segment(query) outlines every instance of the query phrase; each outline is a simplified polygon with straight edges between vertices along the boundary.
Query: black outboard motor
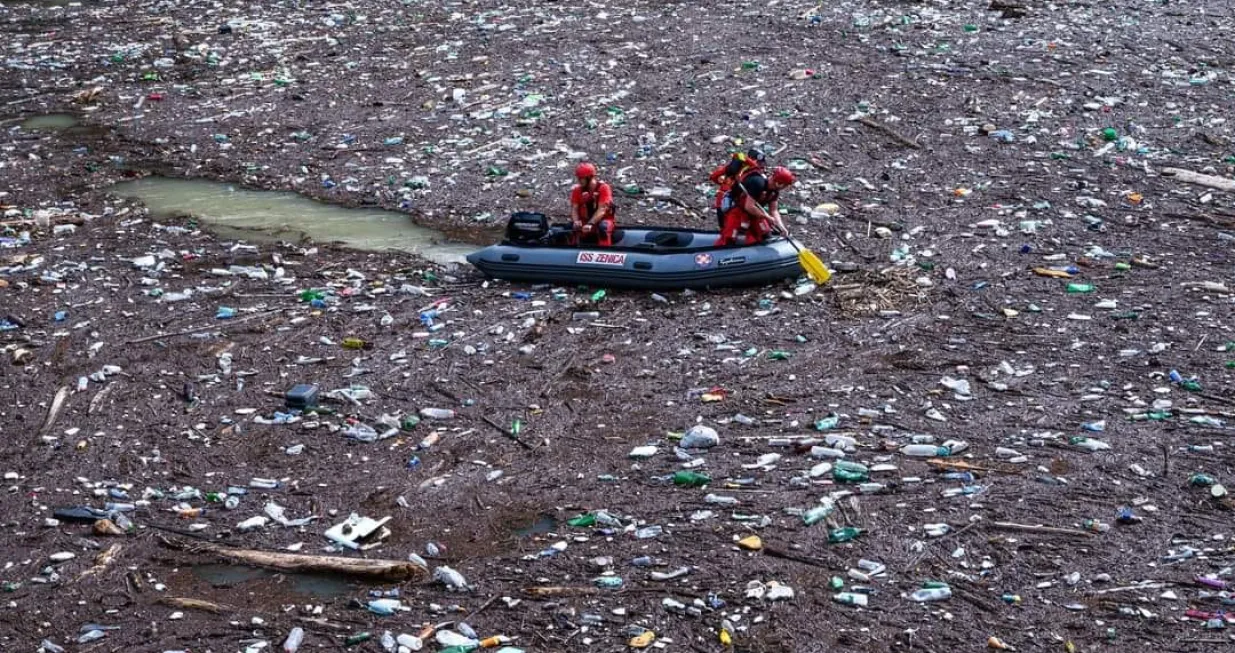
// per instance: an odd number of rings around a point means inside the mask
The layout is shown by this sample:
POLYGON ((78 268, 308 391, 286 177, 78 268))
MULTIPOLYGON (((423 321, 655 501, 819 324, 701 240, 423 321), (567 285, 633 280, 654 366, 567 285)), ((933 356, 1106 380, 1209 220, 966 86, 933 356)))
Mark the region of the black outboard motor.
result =
POLYGON ((544 244, 550 234, 550 222, 546 215, 536 212, 515 212, 509 217, 505 237, 507 241, 513 244, 526 245, 544 244))

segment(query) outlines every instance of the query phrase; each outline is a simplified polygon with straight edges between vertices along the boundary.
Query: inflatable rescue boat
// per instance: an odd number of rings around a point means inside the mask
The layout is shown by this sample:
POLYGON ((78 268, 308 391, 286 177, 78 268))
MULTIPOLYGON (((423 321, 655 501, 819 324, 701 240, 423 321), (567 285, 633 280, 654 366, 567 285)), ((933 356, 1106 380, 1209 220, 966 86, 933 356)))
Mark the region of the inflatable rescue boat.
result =
POLYGON ((634 289, 665 290, 765 284, 801 274, 797 251, 788 239, 775 236, 758 245, 715 247, 718 232, 646 226, 617 228, 608 247, 569 244, 571 230, 568 225, 551 225, 544 214, 522 212, 511 215, 503 241, 470 254, 466 260, 487 276, 512 281, 597 286, 634 289))

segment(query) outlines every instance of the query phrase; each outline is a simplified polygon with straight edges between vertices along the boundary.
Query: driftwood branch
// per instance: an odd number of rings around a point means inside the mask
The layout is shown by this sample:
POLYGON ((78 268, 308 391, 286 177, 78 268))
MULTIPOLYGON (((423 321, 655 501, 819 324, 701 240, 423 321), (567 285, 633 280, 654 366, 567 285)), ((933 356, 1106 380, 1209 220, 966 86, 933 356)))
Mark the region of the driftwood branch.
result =
POLYGON ((197 550, 206 551, 229 561, 293 573, 333 573, 375 580, 398 581, 408 580, 419 581, 427 578, 429 570, 413 562, 394 560, 349 558, 338 556, 320 556, 231 548, 207 544, 199 544, 192 547, 197 550))
POLYGON ((1160 174, 1166 177, 1173 177, 1185 182, 1225 191, 1230 192, 1235 192, 1235 180, 1226 178, 1198 173, 1191 171, 1182 169, 1167 167, 1160 170, 1160 174))
POLYGON ((504 427, 487 416, 482 416, 482 420, 490 426, 518 444, 524 448, 533 451, 535 447, 523 440, 511 430, 504 427))
POLYGON ((119 382, 112 382, 99 391, 91 400, 88 407, 87 413, 92 414, 96 412, 99 407, 119 382))
POLYGON ((558 371, 548 379, 537 395, 542 398, 547 398, 551 389, 561 376, 565 374, 573 364, 576 356, 576 352, 572 352, 558 371))
POLYGON ((668 196, 662 197, 657 197, 653 196, 652 199, 656 201, 660 201, 675 205, 681 208, 694 217, 700 219, 704 219, 704 216, 700 213, 697 210, 680 199, 668 196))
POLYGON ((830 565, 824 561, 811 557, 797 554, 771 547, 764 544, 761 550, 765 555, 792 561, 824 569, 834 569, 836 565, 830 565))
POLYGON ((123 547, 121 544, 113 544, 96 556, 95 565, 82 572, 77 578, 78 581, 89 576, 98 576, 105 572, 111 564, 113 564, 123 547))
POLYGON ((217 323, 166 334, 159 334, 140 338, 128 341, 126 344, 139 344, 161 339, 191 334, 213 329, 222 329, 260 317, 267 316, 285 310, 280 308, 234 319, 221 323, 217 323))
POLYGON ((1034 533, 1062 535, 1087 538, 1091 537, 1095 534, 1089 532, 1073 529, 1053 527, 1037 525, 1028 525, 1005 522, 989 522, 990 527, 1001 530, 1005 530, 1034 533))
POLYGON ((40 430, 40 434, 47 434, 53 426, 63 408, 69 392, 68 386, 63 386, 57 392, 54 398, 44 425, 40 430))
POLYGON ((592 587, 545 586, 523 588, 523 593, 528 596, 539 598, 563 597, 574 596, 587 596, 599 594, 600 589, 592 587))
POLYGON ((855 119, 856 121, 868 127, 884 134, 893 140, 906 147, 914 149, 921 149, 921 145, 915 141, 899 133, 891 128, 868 117, 863 116, 855 119))
POLYGON ((159 600, 159 603, 172 607, 203 611, 217 614, 225 612, 233 612, 237 608, 224 604, 218 604, 203 600, 186 597, 166 597, 159 600))
POLYGON ((1132 591, 1155 589, 1161 589, 1166 587, 1169 583, 1161 582, 1148 582, 1137 585, 1116 587, 1107 589, 1089 592, 1092 595, 1102 595, 1132 591))

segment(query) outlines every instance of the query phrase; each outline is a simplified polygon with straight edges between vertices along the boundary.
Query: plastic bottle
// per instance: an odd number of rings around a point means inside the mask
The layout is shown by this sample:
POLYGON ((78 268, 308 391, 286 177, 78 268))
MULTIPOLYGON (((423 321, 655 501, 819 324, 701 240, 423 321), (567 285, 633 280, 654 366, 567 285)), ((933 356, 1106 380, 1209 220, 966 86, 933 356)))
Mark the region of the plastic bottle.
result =
POLYGON ((90 507, 83 506, 81 507, 76 507, 57 509, 53 512, 53 517, 63 522, 90 523, 109 517, 109 512, 90 507))
POLYGON ((713 504, 724 505, 737 505, 739 502, 737 498, 710 493, 705 496, 705 502, 713 504))
POLYGON ((375 429, 363 423, 357 423, 349 426, 343 433, 348 437, 363 442, 373 442, 378 439, 378 435, 375 429))
POLYGON ((603 589, 616 589, 621 587, 624 583, 623 579, 617 576, 600 576, 593 581, 595 585, 603 589))
POLYGON ((854 540, 861 534, 862 530, 855 527, 844 527, 831 530, 828 535, 828 542, 833 544, 846 542, 854 540))
POLYGON ((379 615, 391 615, 400 610, 404 610, 409 609, 403 606, 400 600, 391 598, 384 598, 382 599, 376 599, 368 602, 367 609, 372 612, 379 615))
POLYGON ((455 411, 448 409, 428 407, 420 409, 419 413, 421 417, 429 419, 437 419, 442 420, 455 418, 456 414, 455 411))
POLYGON ((1070 439, 1070 443, 1078 448, 1093 452, 1111 449, 1111 445, 1103 441, 1081 436, 1077 436, 1070 439))
POLYGON ((700 487, 711 483, 712 479, 708 476, 704 474, 688 470, 683 470, 673 473, 672 480, 675 485, 687 487, 700 487))
POLYGON ((648 526, 638 529, 634 533, 634 537, 637 539, 651 539, 657 537, 663 533, 663 527, 659 525, 651 525, 653 526, 648 526))
POLYGON ((1086 293, 1094 292, 1095 288, 1094 284, 1075 283, 1069 283, 1066 287, 1066 291, 1071 294, 1086 293))
POLYGON ((1200 473, 1194 473, 1189 478, 1190 485, 1206 487, 1214 485, 1217 481, 1215 479, 1207 475, 1200 473))
POLYGON ((592 514, 583 514, 568 520, 567 524, 572 527, 583 528, 593 526, 596 524, 596 517, 592 514))
POLYGON ((289 633, 282 646, 282 650, 286 653, 295 653, 303 643, 305 631, 299 627, 294 627, 289 633))
POLYGON ((802 516, 804 523, 808 526, 813 525, 827 518, 834 510, 834 506, 830 503, 826 503, 812 508, 804 512, 802 516))
POLYGON ((864 594, 848 592, 843 592, 834 595, 833 600, 838 603, 860 607, 865 607, 868 603, 868 597, 864 594))
POLYGON ((425 436, 418 445, 418 449, 422 450, 430 448, 440 440, 440 432, 434 431, 425 436))
POLYGON ((922 588, 912 593, 910 597, 912 601, 922 602, 939 601, 948 599, 952 596, 952 592, 949 586, 922 588))
POLYGON ((926 457, 947 456, 951 454, 949 448, 927 444, 909 444, 902 447, 899 451, 904 455, 914 457, 926 457))
POLYGON ((854 437, 832 433, 826 435, 824 439, 827 444, 832 447, 844 451, 848 452, 856 450, 857 442, 854 437))
POLYGON ((824 459, 837 459, 844 458, 845 452, 839 449, 819 446, 813 446, 810 451, 810 456, 813 458, 824 459))
POLYGON ((838 460, 835 464, 833 471, 833 476, 834 480, 844 483, 860 483, 869 480, 869 470, 865 465, 848 461, 838 460))
POLYGON ((403 646, 413 651, 420 651, 423 647, 423 639, 420 637, 407 634, 401 634, 396 638, 396 642, 399 646, 403 646))

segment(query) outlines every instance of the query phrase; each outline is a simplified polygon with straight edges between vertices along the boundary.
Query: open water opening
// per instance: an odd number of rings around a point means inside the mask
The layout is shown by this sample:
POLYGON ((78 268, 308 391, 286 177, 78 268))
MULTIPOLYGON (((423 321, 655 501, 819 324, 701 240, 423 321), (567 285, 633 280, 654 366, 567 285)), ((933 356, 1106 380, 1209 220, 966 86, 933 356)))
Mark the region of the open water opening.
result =
POLYGON ((262 241, 297 241, 304 235, 319 243, 338 242, 356 249, 377 251, 390 250, 409 252, 438 263, 461 263, 477 246, 448 240, 441 232, 413 224, 409 216, 398 212, 375 209, 354 209, 330 205, 290 192, 262 191, 222 182, 152 176, 137 180, 117 183, 109 189, 117 195, 140 199, 156 218, 166 218, 181 215, 192 215, 208 225, 212 231, 224 237, 262 241))

